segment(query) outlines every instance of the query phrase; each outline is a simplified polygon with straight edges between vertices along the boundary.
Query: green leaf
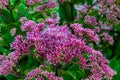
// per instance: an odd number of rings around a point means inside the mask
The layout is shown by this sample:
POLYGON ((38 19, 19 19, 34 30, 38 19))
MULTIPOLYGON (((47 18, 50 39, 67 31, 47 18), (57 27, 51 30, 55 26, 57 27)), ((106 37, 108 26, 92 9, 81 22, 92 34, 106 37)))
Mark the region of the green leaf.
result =
POLYGON ((73 4, 77 4, 84 1, 85 0, 70 0, 70 3, 73 4))
POLYGON ((9 50, 4 48, 0 46, 0 53, 4 54, 5 55, 9 54, 11 52, 9 50))
POLYGON ((114 75, 112 80, 119 80, 120 78, 120 65, 115 68, 115 69, 117 73, 115 76, 114 75))
POLYGON ((116 25, 115 25, 112 27, 118 31, 120 31, 120 24, 116 25))
POLYGON ((84 77, 85 73, 82 69, 79 68, 79 65, 75 64, 71 66, 67 69, 72 72, 76 79, 74 80, 79 80, 79 79, 84 77))
POLYGON ((2 35, 2 37, 4 40, 8 45, 9 46, 11 42, 12 42, 14 38, 12 37, 10 33, 5 33, 7 34, 2 35))
POLYGON ((76 9, 75 9, 73 4, 69 4, 68 2, 64 2, 63 4, 59 5, 59 11, 60 17, 62 22, 61 23, 64 21, 67 21, 69 24, 69 22, 73 22, 76 16, 77 16, 77 12, 76 9))
POLYGON ((119 67, 119 63, 116 58, 114 58, 110 60, 110 64, 109 64, 112 69, 113 67, 113 69, 117 67, 118 65, 119 67))
POLYGON ((64 80, 75 80, 75 77, 72 72, 68 71, 60 70, 58 70, 58 74, 62 76, 64 80))
POLYGON ((66 3, 65 2, 64 7, 65 14, 67 21, 72 21, 72 13, 71 9, 72 11, 70 4, 66 3))
POLYGON ((0 75, 0 80, 6 80, 6 77, 4 75, 0 75))
POLYGON ((70 80, 65 77, 66 76, 70 76, 74 78, 69 79, 71 80, 71 79, 74 80, 78 80, 83 78, 85 74, 84 69, 83 71, 80 67, 79 69, 79 65, 75 64, 73 64, 69 63, 69 65, 67 62, 67 66, 66 64, 63 69, 65 69, 61 71, 61 69, 58 74, 61 75, 63 75, 61 76, 65 78, 64 79, 68 80, 70 80), (71 75, 72 75, 73 76, 71 76, 71 75))
POLYGON ((115 56, 118 58, 120 55, 120 41, 118 42, 117 43, 115 51, 115 56))
MULTIPOLYGON (((10 14, 9 11, 2 9, 0 9, 0 13, 1 11, 3 16, 4 14, 4 16, 7 20, 8 22, 9 20, 9 24, 10 23, 14 22, 12 20, 12 18, 10 14)), ((2 19, 6 22, 6 21, 3 17, 2 19)))
POLYGON ((79 69, 79 65, 75 64, 71 66, 67 69, 70 71, 78 71, 79 69))
POLYGON ((72 62, 77 62, 78 60, 78 58, 76 57, 72 59, 72 62))
POLYGON ((65 70, 67 70, 72 64, 73 66, 73 64, 69 62, 65 64, 63 68, 65 70))
POLYGON ((110 58, 112 54, 112 50, 109 48, 106 49, 106 47, 103 51, 104 54, 105 52, 104 56, 109 59, 110 58))
POLYGON ((30 68, 35 68, 39 66, 37 65, 39 65, 37 61, 30 56, 22 56, 19 60, 20 66, 22 70, 22 72, 23 70, 25 74, 26 72, 27 71, 32 69, 30 68))
POLYGON ((16 19, 17 20, 21 19, 20 18, 25 16, 25 13, 29 12, 25 10, 27 9, 26 8, 25 4, 21 3, 17 8, 18 8, 18 11, 16 19))
POLYGON ((119 63, 120 65, 120 60, 118 60, 115 58, 114 58, 110 60, 110 64, 109 64, 111 68, 117 72, 117 73, 115 76, 114 75, 112 80, 119 80, 120 78, 120 67, 119 63))
POLYGON ((3 18, 1 14, 0 17, 0 24, 3 23, 5 24, 6 22, 3 18))
POLYGON ((92 4, 94 0, 85 0, 85 3, 86 1, 88 5, 91 5, 92 4))
POLYGON ((12 74, 10 74, 6 76, 6 79, 9 80, 17 80, 18 78, 12 74))
POLYGON ((42 3, 45 3, 46 1, 47 0, 42 0, 42 3))
POLYGON ((64 11, 64 7, 63 9, 62 5, 59 6, 59 10, 58 13, 59 11, 61 21, 64 20, 66 20, 66 16, 64 11))
POLYGON ((6 46, 7 46, 7 44, 2 38, 0 41, 0 45, 1 47, 6 46))

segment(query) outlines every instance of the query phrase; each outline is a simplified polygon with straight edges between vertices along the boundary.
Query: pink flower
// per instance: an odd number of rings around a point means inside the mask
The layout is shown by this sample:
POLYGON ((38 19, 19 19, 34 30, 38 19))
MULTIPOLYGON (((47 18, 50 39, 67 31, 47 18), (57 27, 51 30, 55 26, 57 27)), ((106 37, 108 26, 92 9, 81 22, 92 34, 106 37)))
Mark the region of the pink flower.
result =
POLYGON ((53 72, 49 72, 40 70, 39 66, 38 68, 34 69, 27 73, 25 80, 28 80, 34 78, 37 80, 43 80, 45 79, 41 76, 43 75, 49 80, 64 80, 60 77, 56 77, 54 73, 53 72))
POLYGON ((76 7, 76 8, 80 13, 85 14, 86 14, 89 8, 90 7, 86 4, 83 5, 77 6, 76 7))
POLYGON ((35 1, 33 0, 26 0, 27 5, 29 6, 35 4, 35 1))
POLYGON ((64 3, 66 0, 59 0, 60 3, 64 3))
POLYGON ((0 65, 0 75, 7 75, 11 73, 12 73, 13 69, 13 67, 16 65, 11 61, 7 60, 3 60, 1 64, 0 65))
POLYGON ((55 20, 51 18, 47 18, 46 21, 48 24, 54 24, 55 20))
POLYGON ((9 3, 5 0, 0 0, 0 8, 4 9, 8 4, 9 3))
POLYGON ((96 26, 97 22, 96 18, 93 16, 87 16, 89 15, 85 16, 85 21, 84 22, 89 25, 96 26))
POLYGON ((33 30, 33 26, 37 24, 34 22, 35 21, 29 20, 27 21, 23 24, 21 26, 22 31, 29 31, 33 30))
POLYGON ((105 42, 107 42, 111 45, 113 45, 114 42, 113 37, 108 34, 108 33, 105 32, 101 34, 102 40, 105 42))
POLYGON ((18 59, 21 55, 22 54, 18 51, 16 51, 9 53, 8 56, 10 59, 12 61, 16 63, 18 59))
POLYGON ((114 0, 107 0, 108 5, 109 4, 112 4, 116 1, 114 0))
POLYGON ((91 31, 93 30, 87 28, 83 28, 81 24, 75 23, 77 24, 71 24, 70 27, 73 28, 74 31, 76 35, 77 35, 81 38, 82 38, 84 34, 88 36, 90 39, 91 40, 95 41, 93 42, 98 42, 98 35, 93 32, 95 31, 91 31))
POLYGON ((7 56, 3 55, 0 55, 0 63, 5 60, 7 60, 7 56))
POLYGON ((85 69, 87 66, 87 62, 86 64, 87 60, 84 58, 82 57, 84 56, 78 55, 78 58, 80 62, 82 69, 85 69))
POLYGON ((21 44, 23 40, 23 36, 21 35, 17 35, 14 40, 14 42, 12 42, 10 46, 12 48, 10 49, 18 50, 19 51, 21 47, 21 44))

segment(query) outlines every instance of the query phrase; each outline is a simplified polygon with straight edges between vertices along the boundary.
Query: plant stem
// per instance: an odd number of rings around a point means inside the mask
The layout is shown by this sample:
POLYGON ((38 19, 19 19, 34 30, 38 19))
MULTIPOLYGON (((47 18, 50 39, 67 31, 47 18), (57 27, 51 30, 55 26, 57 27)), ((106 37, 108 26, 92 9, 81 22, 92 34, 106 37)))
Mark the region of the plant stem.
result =
POLYGON ((95 6, 98 1, 99 0, 95 0, 97 1, 93 3, 88 9, 85 15, 84 14, 82 19, 83 21, 85 17, 93 7, 94 6, 95 6))
POLYGON ((58 69, 56 64, 55 69, 55 76, 58 76, 58 69))
POLYGON ((22 75, 18 73, 13 70, 14 71, 12 71, 14 75, 20 78, 24 77, 22 75))

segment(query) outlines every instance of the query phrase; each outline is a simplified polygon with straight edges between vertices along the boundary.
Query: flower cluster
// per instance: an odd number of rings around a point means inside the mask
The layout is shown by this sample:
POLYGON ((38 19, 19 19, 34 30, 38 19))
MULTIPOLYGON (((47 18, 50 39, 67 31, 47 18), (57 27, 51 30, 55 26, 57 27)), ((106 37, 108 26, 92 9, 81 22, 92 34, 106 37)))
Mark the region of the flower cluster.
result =
POLYGON ((8 57, 4 55, 0 55, 0 63, 4 60, 8 59, 6 58, 8 57))
POLYGON ((43 3, 36 8, 36 11, 42 11, 44 9, 50 9, 56 7, 56 2, 55 1, 47 0, 45 1, 47 2, 43 3))
MULTIPOLYGON (((41 22, 37 23, 35 21, 29 20, 25 17, 22 17, 20 20, 21 24, 20 29, 26 34, 24 35, 17 35, 14 40, 10 45, 11 52, 6 56, 4 55, 0 55, 0 75, 7 75, 12 73, 17 76, 17 72, 18 73, 24 77, 24 73, 22 74, 19 69, 17 71, 16 69, 19 65, 18 63, 20 58, 24 56, 28 56, 32 57, 41 64, 38 65, 46 67, 46 64, 52 66, 52 68, 57 67, 60 63, 60 69, 62 69, 66 63, 73 61, 73 57, 74 58, 78 60, 77 61, 74 63, 78 65, 80 66, 78 67, 86 71, 87 70, 90 74, 86 75, 90 80, 94 80, 111 79, 117 73, 108 66, 109 62, 103 55, 101 52, 90 47, 90 44, 95 44, 99 42, 99 40, 98 36, 102 37, 100 39, 104 42, 108 42, 111 46, 114 42, 113 37, 108 34, 107 32, 111 30, 111 24, 116 24, 120 23, 119 19, 120 17, 120 11, 119 7, 115 4, 115 0, 94 0, 91 6, 86 4, 87 3, 83 3, 77 6, 76 3, 71 3, 75 0, 26 0, 27 10, 28 8, 28 11, 31 6, 35 7, 36 11, 41 13, 36 16, 42 15, 46 12, 45 14, 50 16, 48 8, 49 9, 55 8, 57 4, 61 7, 61 12, 63 8, 64 13, 66 14, 63 14, 59 12, 58 16, 54 14, 54 12, 50 11, 50 15, 52 12, 52 18, 47 18, 41 22), (70 12, 69 16, 73 17, 72 21, 67 19, 68 18, 66 12, 70 12), (84 28, 88 26, 93 26, 95 27, 88 28, 84 28), (93 15, 94 10, 95 11, 97 15, 93 15), (43 63, 38 60, 43 60, 43 63), (61 19, 57 17, 60 15, 61 19), (103 17, 106 19, 101 19, 101 17, 103 17), (77 17, 75 21, 74 17, 77 17), (62 18, 62 17, 66 19, 65 20, 63 19, 62 18), (76 23, 71 23, 74 22, 76 23)), ((25 80, 29 80, 33 79, 38 80, 45 80, 46 77, 49 80, 64 80, 62 79, 64 78, 60 77, 59 73, 56 74, 56 69, 51 70, 54 72, 49 72, 37 66, 38 68, 30 70, 26 75, 25 80)), ((12 3, 8 3, 7 0, 0 0, 0 8, 4 9, 6 6, 11 15, 14 11, 11 7, 14 2, 12 3)), ((14 36, 16 32, 17 28, 14 28, 10 30, 11 36, 14 36)), ((6 21, 7 17, 3 15, 1 15, 6 21)), ((13 14, 13 23, 16 16, 15 17, 13 14)), ((60 8, 57 7, 56 9, 60 10, 60 8)), ((36 13, 35 16, 31 19, 35 19, 36 13)), ((73 62, 71 63, 74 64, 73 62)))
POLYGON ((91 55, 89 59, 90 59, 90 63, 91 62, 89 66, 91 67, 90 70, 92 73, 90 77, 91 79, 96 80, 101 80, 104 74, 105 76, 104 77, 108 79, 112 79, 110 78, 116 73, 111 69, 110 68, 108 65, 104 65, 108 63, 108 62, 104 57, 100 57, 93 55, 91 55))
POLYGON ((98 23, 101 29, 101 30, 108 31, 112 30, 112 29, 111 25, 110 25, 106 23, 102 24, 104 23, 100 21, 98 23))
POLYGON ((11 73, 13 73, 13 68, 15 65, 13 61, 6 59, 2 60, 2 62, 0 64, 0 75, 7 75, 11 73))
POLYGON ((30 80, 34 78, 36 79, 34 80, 44 80, 43 75, 49 80, 64 80, 60 77, 56 77, 54 73, 52 72, 42 71, 39 67, 35 69, 34 69, 27 73, 25 80, 30 80))
POLYGON ((56 7, 56 1, 46 0, 45 1, 39 0, 26 0, 27 7, 28 6, 30 6, 35 4, 39 4, 39 7, 38 5, 36 9, 35 9, 37 12, 42 11, 45 9, 50 9, 56 7))
POLYGON ((101 16, 102 18, 103 14, 106 18, 106 22, 108 22, 110 24, 115 24, 115 25, 120 23, 119 18, 120 18, 119 13, 120 15, 120 11, 119 6, 114 2, 117 0, 97 0, 93 1, 93 4, 88 6, 86 3, 82 5, 76 5, 76 9, 78 12, 78 14, 76 15, 80 16, 79 19, 81 18, 85 18, 85 21, 86 23, 91 25, 93 22, 94 25, 91 26, 97 26, 95 24, 97 24, 95 17, 91 17, 90 18, 89 13, 91 13, 91 11, 95 11, 98 12, 99 16, 101 16))
MULTIPOLYGON (((64 64, 71 61, 74 57, 78 57, 79 63, 78 63, 81 67, 83 69, 90 69, 91 73, 90 75, 91 77, 89 78, 96 80, 96 79, 100 80, 104 77, 110 79, 116 73, 110 68, 109 68, 107 60, 103 56, 101 52, 99 51, 97 51, 86 45, 87 41, 91 40, 90 41, 98 42, 98 38, 94 31, 92 29, 84 28, 83 28, 81 24, 78 23, 72 24, 69 26, 73 29, 74 33, 73 35, 72 31, 71 33, 67 25, 60 26, 58 25, 56 20, 54 19, 50 19, 50 18, 45 20, 45 23, 37 23, 31 20, 26 20, 26 18, 23 18, 20 20, 22 25, 21 26, 22 31, 26 32, 26 37, 19 35, 16 36, 13 43, 11 43, 11 49, 14 50, 13 52, 9 53, 8 58, 10 59, 8 60, 3 60, 1 65, 0 66, 0 73, 2 74, 6 74, 6 75, 10 73, 15 65, 15 64, 20 56, 25 55, 31 54, 30 52, 30 48, 33 47, 34 47, 35 50, 32 52, 36 52, 38 56, 38 57, 42 58, 41 57, 54 66, 55 66, 60 63, 64 64), (93 70, 95 71, 96 70, 100 68, 104 73, 99 72, 96 74, 93 70), (84 58, 83 53, 87 53, 85 54, 88 55, 88 58, 84 58), (91 56, 94 57, 96 57, 95 60, 90 60, 92 59, 91 56), (86 37, 90 39, 88 40, 86 38, 86 37), (98 76, 99 74, 99 77, 95 77, 98 76), (102 59, 102 61, 99 60, 102 59), (95 64, 96 63, 98 64, 95 64), (11 71, 8 71, 9 70, 11 71), (112 72, 109 72, 110 71, 112 72)), ((40 70, 41 69, 37 68, 34 70, 30 71, 27 75, 26 80, 33 79, 31 78, 36 78, 36 80, 40 80, 39 79, 43 80, 41 74, 45 75, 48 79, 49 80, 62 80, 62 78, 56 77, 55 77, 53 73, 40 70)))
POLYGON ((42 0, 26 0, 26 2, 28 6, 32 5, 36 3, 40 3, 38 4, 42 3, 42 0))
MULTIPOLYGON (((87 64, 87 60, 85 58, 80 58, 81 57, 82 57, 82 52, 91 53, 87 55, 93 55, 94 57, 98 56, 96 57, 105 58, 102 55, 102 53, 91 48, 85 44, 85 41, 83 35, 87 35, 90 39, 96 41, 94 42, 98 42, 98 38, 96 34, 91 29, 83 28, 81 24, 71 24, 71 29, 72 27, 75 33, 75 34, 79 36, 79 38, 71 33, 68 28, 67 25, 61 26, 59 26, 55 23, 50 21, 55 21, 53 20, 48 20, 47 18, 46 23, 47 21, 48 25, 43 31, 39 30, 38 32, 34 31, 32 31, 28 32, 27 37, 27 39, 32 40, 34 43, 36 50, 40 56, 45 57, 45 59, 51 63, 51 64, 55 65, 62 62, 62 63, 65 62, 65 63, 71 61, 73 57, 79 56, 79 61, 80 59, 80 64, 84 70, 87 66, 88 68, 91 63, 92 65, 92 61, 90 64, 87 64), (52 28, 51 26, 52 24, 52 28)), ((106 66, 108 67, 105 67, 106 69, 109 68, 107 65, 109 63, 105 63, 104 66, 106 66)), ((108 71, 107 70, 105 75, 109 75, 108 71)), ((112 77, 115 73, 110 73, 112 77)), ((101 69, 103 69, 103 68, 100 64, 101 69)), ((92 71, 90 72, 93 74, 95 74, 92 71)), ((102 79, 103 75, 103 74, 102 77, 98 79, 102 79)), ((99 68, 99 66, 95 67, 98 68, 99 68)), ((105 59, 104 59, 105 61, 107 60, 105 59)), ((113 70, 111 69, 110 69, 111 71, 113 70)), ((97 73, 100 74, 101 74, 101 73, 97 73)), ((96 59, 97 61, 97 58, 96 59)))
POLYGON ((90 38, 88 39, 95 41, 93 42, 98 42, 98 35, 94 33, 95 32, 88 28, 83 28, 81 24, 75 23, 77 24, 71 24, 71 29, 72 27, 74 31, 76 35, 77 35, 81 38, 85 38, 82 36, 86 35, 90 38))
POLYGON ((0 8, 5 8, 8 4, 9 3, 5 0, 0 0, 0 8))
POLYGON ((58 2, 63 3, 68 0, 58 0, 58 2))
POLYGON ((85 23, 89 25, 96 26, 97 21, 95 17, 94 16, 90 16, 88 15, 86 16, 85 17, 85 23))
POLYGON ((77 5, 76 8, 77 11, 82 14, 86 14, 87 13, 90 6, 89 6, 86 4, 82 5, 77 5))
MULTIPOLYGON (((105 42, 107 41, 111 46, 114 42, 113 37, 112 38, 109 34, 105 34, 104 31, 109 31, 113 28, 111 27, 114 23, 115 25, 120 23, 119 21, 119 17, 120 17, 118 14, 120 13, 120 11, 119 7, 115 4, 115 0, 106 0, 108 1, 104 0, 96 0, 94 1, 93 2, 91 6, 89 4, 89 7, 86 3, 82 5, 76 5, 76 10, 78 11, 77 15, 79 16, 76 17, 76 21, 78 21, 82 19, 83 21, 84 19, 85 24, 89 25, 90 26, 94 26, 94 32, 96 33, 100 33, 101 41, 105 42), (105 18, 104 23, 96 17, 92 15, 91 16, 91 11, 95 11, 98 12, 97 15, 102 17, 103 15, 106 16, 106 20, 105 18)), ((76 33, 77 32, 78 34, 78 31, 74 32, 76 33)), ((76 30, 78 29, 76 26, 76 30)), ((79 33, 81 33, 80 31, 79 33)))
POLYGON ((105 42, 107 42, 112 45, 114 42, 113 37, 112 39, 112 35, 111 37, 108 33, 105 32, 101 34, 102 40, 105 42))
POLYGON ((116 0, 98 0, 99 14, 101 15, 105 15, 108 20, 110 21, 114 21, 115 25, 116 24, 120 23, 118 19, 119 17, 120 19, 119 12, 120 14, 120 9, 118 7, 115 3, 116 0))
POLYGON ((86 4, 82 5, 75 5, 75 7, 77 11, 77 16, 75 20, 78 21, 79 21, 79 19, 83 17, 83 15, 87 14, 90 6, 89 6, 86 4))

